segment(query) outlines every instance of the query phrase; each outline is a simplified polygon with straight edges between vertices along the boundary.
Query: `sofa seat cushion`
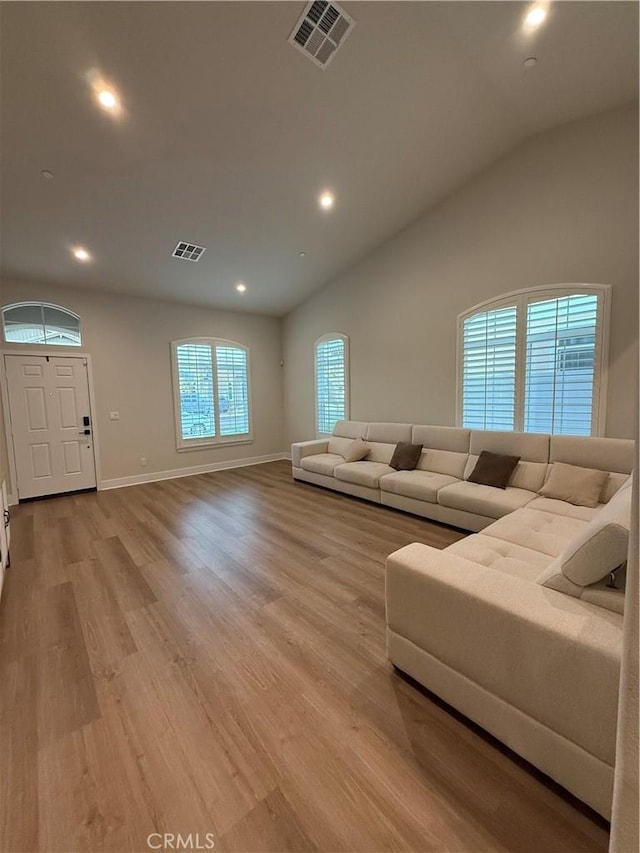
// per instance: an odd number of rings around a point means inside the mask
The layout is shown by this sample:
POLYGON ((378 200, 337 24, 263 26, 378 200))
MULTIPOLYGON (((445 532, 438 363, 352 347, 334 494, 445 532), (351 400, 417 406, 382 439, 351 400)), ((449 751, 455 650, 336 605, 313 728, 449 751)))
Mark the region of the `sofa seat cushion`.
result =
POLYGON ((535 498, 536 494, 527 490, 510 487, 501 489, 465 481, 446 486, 438 492, 438 504, 491 518, 499 518, 524 506, 535 498))
POLYGON ((315 473, 322 474, 328 476, 332 476, 337 465, 344 463, 344 458, 340 455, 333 453, 322 453, 301 458, 300 465, 302 469, 315 473))
POLYGON ((596 508, 588 507, 578 506, 556 499, 541 497, 536 497, 528 506, 529 509, 553 513, 559 515, 589 522, 604 504, 599 504, 596 508))
POLYGON ((537 551, 506 541, 482 534, 476 534, 461 540, 448 547, 447 551, 492 569, 530 581, 535 581, 551 562, 550 557, 537 551))
POLYGON ((380 478, 387 474, 393 473, 395 470, 385 463, 375 462, 366 460, 356 462, 339 464, 333 471, 334 476, 338 479, 355 484, 377 489, 379 485, 380 478))
POLYGON ((437 495, 439 490, 445 486, 459 482, 456 478, 451 476, 416 469, 409 471, 400 471, 384 475, 380 480, 380 487, 383 491, 433 503, 437 503, 437 495))
POLYGON ((563 553, 572 540, 587 527, 588 522, 547 512, 538 511, 525 507, 496 521, 484 530, 483 534, 528 548, 555 558, 563 553))

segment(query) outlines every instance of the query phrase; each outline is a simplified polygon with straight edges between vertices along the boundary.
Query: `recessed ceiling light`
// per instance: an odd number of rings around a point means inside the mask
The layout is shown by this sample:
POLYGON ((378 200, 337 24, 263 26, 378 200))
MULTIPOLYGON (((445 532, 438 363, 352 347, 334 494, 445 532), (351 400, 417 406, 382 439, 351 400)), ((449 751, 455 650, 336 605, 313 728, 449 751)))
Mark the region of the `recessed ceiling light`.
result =
POLYGON ((42 169, 40 173, 42 178, 49 181, 53 179, 55 174, 51 171, 46 169, 42 169))
POLYGON ((525 23, 532 28, 537 28, 543 23, 547 16, 547 9, 540 5, 534 5, 527 14, 525 18, 525 23))
POLYGON ((72 248, 72 254, 78 261, 85 262, 90 261, 91 257, 90 253, 84 248, 79 246, 72 248))
POLYGON ((327 210, 331 209, 333 207, 335 200, 333 193, 326 191, 320 195, 319 200, 319 204, 322 209, 327 210))
POLYGON ((302 258, 306 257, 306 252, 304 251, 300 251, 298 254, 299 257, 302 258))
POLYGON ((98 68, 91 68, 84 75, 93 97, 99 107, 103 109, 114 117, 119 117, 123 114, 123 109, 120 96, 117 89, 107 77, 98 68))
POLYGON ((527 57, 523 62, 524 67, 527 68, 532 68, 536 65, 538 61, 536 57, 527 57))
POLYGON ((246 291, 246 285, 242 282, 240 282, 236 284, 235 288, 238 292, 243 293, 246 291))
POLYGON ((116 96, 112 91, 107 90, 103 90, 98 93, 97 97, 99 102, 104 109, 112 110, 118 108, 118 100, 116 96))

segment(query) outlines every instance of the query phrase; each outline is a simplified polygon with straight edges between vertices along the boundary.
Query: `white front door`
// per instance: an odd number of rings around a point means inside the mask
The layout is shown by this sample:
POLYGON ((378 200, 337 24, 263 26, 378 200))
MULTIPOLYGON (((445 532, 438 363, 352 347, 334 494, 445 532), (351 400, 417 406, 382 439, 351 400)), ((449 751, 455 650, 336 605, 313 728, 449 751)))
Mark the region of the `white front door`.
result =
POLYGON ((91 488, 96 486, 96 480, 86 359, 79 357, 5 355, 11 423, 17 474, 18 495, 21 499, 91 488))

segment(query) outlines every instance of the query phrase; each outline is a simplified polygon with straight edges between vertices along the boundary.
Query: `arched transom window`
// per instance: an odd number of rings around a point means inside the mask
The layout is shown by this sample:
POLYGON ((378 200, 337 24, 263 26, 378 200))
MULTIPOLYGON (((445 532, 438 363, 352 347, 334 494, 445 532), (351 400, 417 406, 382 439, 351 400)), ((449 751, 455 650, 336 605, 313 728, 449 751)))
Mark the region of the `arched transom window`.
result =
POLYGON ((78 315, 60 306, 46 303, 26 302, 8 305, 2 309, 4 336, 4 340, 8 343, 44 345, 80 346, 82 342, 80 320, 78 315))

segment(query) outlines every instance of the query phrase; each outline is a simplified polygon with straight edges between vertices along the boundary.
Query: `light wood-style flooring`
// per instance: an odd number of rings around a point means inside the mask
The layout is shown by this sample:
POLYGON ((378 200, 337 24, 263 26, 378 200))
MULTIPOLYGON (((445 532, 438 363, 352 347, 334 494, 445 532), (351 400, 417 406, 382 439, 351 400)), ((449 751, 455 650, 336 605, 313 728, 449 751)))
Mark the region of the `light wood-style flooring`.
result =
POLYGON ((415 540, 442 548, 461 537, 461 532, 291 480, 289 463, 275 463, 116 490, 25 503, 14 509, 12 562, 0 605, 0 851, 147 851, 150 833, 191 834, 191 847, 213 837, 216 851, 416 851, 544 853, 607 850, 607 826, 482 732, 389 666, 384 647, 384 559, 390 551, 415 540))

